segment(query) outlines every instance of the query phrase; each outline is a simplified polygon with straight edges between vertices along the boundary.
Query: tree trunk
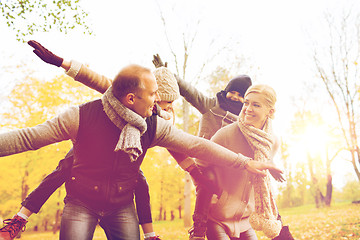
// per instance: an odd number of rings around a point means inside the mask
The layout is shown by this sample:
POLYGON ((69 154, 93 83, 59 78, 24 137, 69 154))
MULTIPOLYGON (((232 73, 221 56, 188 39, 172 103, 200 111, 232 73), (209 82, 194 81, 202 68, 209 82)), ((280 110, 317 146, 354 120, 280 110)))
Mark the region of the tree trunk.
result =
MULTIPOLYGON (((190 175, 186 172, 185 177, 184 196, 184 227, 190 227, 192 223, 191 218, 191 179, 190 175)), ((183 130, 188 133, 189 127, 189 104, 184 98, 183 101, 183 130)))
POLYGON ((191 178, 189 174, 187 172, 185 175, 185 179, 184 196, 184 227, 190 227, 192 223, 191 218, 191 178))
POLYGON ((162 205, 160 205, 159 214, 158 220, 161 221, 162 219, 162 212, 163 210, 162 205))
POLYGON ((57 234, 56 233, 58 229, 60 216, 60 210, 59 208, 56 212, 55 218, 55 222, 53 226, 53 234, 57 234))
POLYGON ((22 188, 21 197, 21 201, 23 201, 26 197, 28 195, 29 187, 26 183, 26 182, 28 175, 28 171, 26 170, 25 169, 24 176, 22 179, 22 188))
MULTIPOLYGON (((59 228, 60 224, 60 218, 62 209, 61 211, 60 207, 60 203, 58 201, 57 204, 57 208, 58 208, 56 212, 54 225, 53 226, 53 234, 57 234, 56 233, 59 228)), ((59 193, 59 197, 61 193, 61 192, 60 190, 59 193)))
POLYGON ((329 173, 328 175, 327 180, 326 190, 325 203, 326 206, 330 206, 331 205, 332 195, 333 188, 332 183, 332 177, 329 173))
MULTIPOLYGON (((182 219, 182 202, 181 198, 180 198, 178 206, 178 209, 179 219, 182 219)), ((179 189, 179 196, 180 196, 182 192, 180 188, 179 189)))
POLYGON ((320 190, 318 181, 315 175, 314 170, 313 163, 313 159, 308 153, 308 162, 310 175, 312 182, 312 186, 314 190, 314 201, 315 199, 316 208, 320 208, 323 204, 324 200, 324 197, 320 190))
MULTIPOLYGON (((328 155, 328 150, 327 148, 326 157, 326 164, 327 178, 326 191, 325 202, 325 206, 329 206, 331 205, 332 195, 333 187, 332 183, 331 166, 331 162, 333 159, 334 158, 330 159, 328 155)), ((335 157, 337 154, 333 157, 335 158, 335 157)))
POLYGON ((182 207, 180 204, 178 207, 179 219, 182 219, 182 207))
POLYGON ((360 172, 357 166, 357 163, 360 164, 360 151, 358 146, 355 147, 358 149, 351 151, 352 161, 351 161, 355 172, 357 177, 358 177, 359 183, 360 181, 360 172), (356 161, 356 157, 357 155, 357 159, 356 161))
POLYGON ((320 208, 322 205, 321 192, 318 187, 317 180, 318 179, 313 179, 314 195, 316 208, 320 208))
POLYGON ((160 192, 160 203, 159 216, 159 220, 162 220, 163 206, 163 180, 161 180, 160 185, 161 183, 160 192))
POLYGON ((48 223, 48 219, 45 219, 44 222, 44 231, 45 231, 49 230, 47 229, 48 223))
POLYGON ((171 220, 172 222, 175 218, 175 215, 173 210, 171 210, 171 220))

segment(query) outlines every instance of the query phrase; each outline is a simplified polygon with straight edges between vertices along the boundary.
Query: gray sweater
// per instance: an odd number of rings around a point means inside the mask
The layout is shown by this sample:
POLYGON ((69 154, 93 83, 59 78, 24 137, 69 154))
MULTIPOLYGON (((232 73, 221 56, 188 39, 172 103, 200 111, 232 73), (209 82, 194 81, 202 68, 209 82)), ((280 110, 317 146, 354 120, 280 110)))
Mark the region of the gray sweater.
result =
MULTIPOLYGON (((31 150, 35 150, 48 145, 66 140, 70 140, 75 144, 79 127, 79 107, 75 106, 68 109, 56 117, 41 124, 33 127, 15 130, 0 134, 0 156, 6 156, 31 150)), ((187 154, 189 156, 199 158, 212 164, 233 167, 243 167, 249 159, 241 155, 235 153, 227 149, 208 140, 188 134, 178 129, 162 118, 158 117, 156 133, 152 146, 161 146, 173 151, 187 154)))

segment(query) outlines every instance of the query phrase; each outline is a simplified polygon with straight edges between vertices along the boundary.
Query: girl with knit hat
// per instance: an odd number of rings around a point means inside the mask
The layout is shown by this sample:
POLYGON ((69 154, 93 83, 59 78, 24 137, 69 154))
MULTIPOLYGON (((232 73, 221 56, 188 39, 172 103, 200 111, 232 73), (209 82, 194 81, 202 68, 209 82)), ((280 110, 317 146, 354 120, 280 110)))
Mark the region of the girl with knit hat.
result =
POLYGON ((172 72, 170 72, 166 67, 162 67, 154 70, 153 73, 156 79, 158 86, 158 93, 161 100, 161 101, 157 103, 156 107, 157 107, 156 111, 159 115, 160 116, 167 120, 173 119, 174 122, 174 112, 172 103, 177 99, 180 97, 179 88, 177 84, 176 80, 172 72))

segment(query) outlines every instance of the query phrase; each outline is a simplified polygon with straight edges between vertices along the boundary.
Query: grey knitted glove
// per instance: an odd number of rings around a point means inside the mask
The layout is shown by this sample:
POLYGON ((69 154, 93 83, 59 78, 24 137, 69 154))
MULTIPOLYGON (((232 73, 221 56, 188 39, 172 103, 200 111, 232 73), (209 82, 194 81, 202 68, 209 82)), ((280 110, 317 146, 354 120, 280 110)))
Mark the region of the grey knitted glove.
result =
POLYGON ((157 55, 153 55, 153 59, 152 61, 156 68, 163 67, 167 67, 167 62, 164 63, 166 64, 163 63, 159 55, 160 54, 155 54, 157 55))
POLYGON ((45 62, 56 66, 59 67, 60 67, 63 61, 63 58, 59 57, 44 47, 39 43, 33 40, 30 40, 29 42, 28 40, 28 44, 34 48, 33 52, 41 59, 45 62))

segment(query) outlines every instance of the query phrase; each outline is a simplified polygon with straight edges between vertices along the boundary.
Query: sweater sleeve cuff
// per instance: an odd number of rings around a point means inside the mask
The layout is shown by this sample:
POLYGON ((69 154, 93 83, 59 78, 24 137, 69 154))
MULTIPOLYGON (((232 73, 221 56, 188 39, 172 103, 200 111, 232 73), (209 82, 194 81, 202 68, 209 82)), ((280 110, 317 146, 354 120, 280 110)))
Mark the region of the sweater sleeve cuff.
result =
POLYGON ((181 168, 186 171, 188 171, 189 168, 193 166, 195 166, 195 161, 192 159, 194 158, 188 157, 187 158, 182 161, 183 162, 178 163, 181 168))
POLYGON ((81 63, 74 60, 71 60, 71 65, 69 69, 69 70, 65 73, 69 76, 75 79, 75 78, 79 72, 81 68, 82 64, 81 63))
POLYGON ((247 157, 241 154, 238 154, 235 162, 233 166, 233 167, 238 168, 245 168, 245 167, 252 158, 247 157))

